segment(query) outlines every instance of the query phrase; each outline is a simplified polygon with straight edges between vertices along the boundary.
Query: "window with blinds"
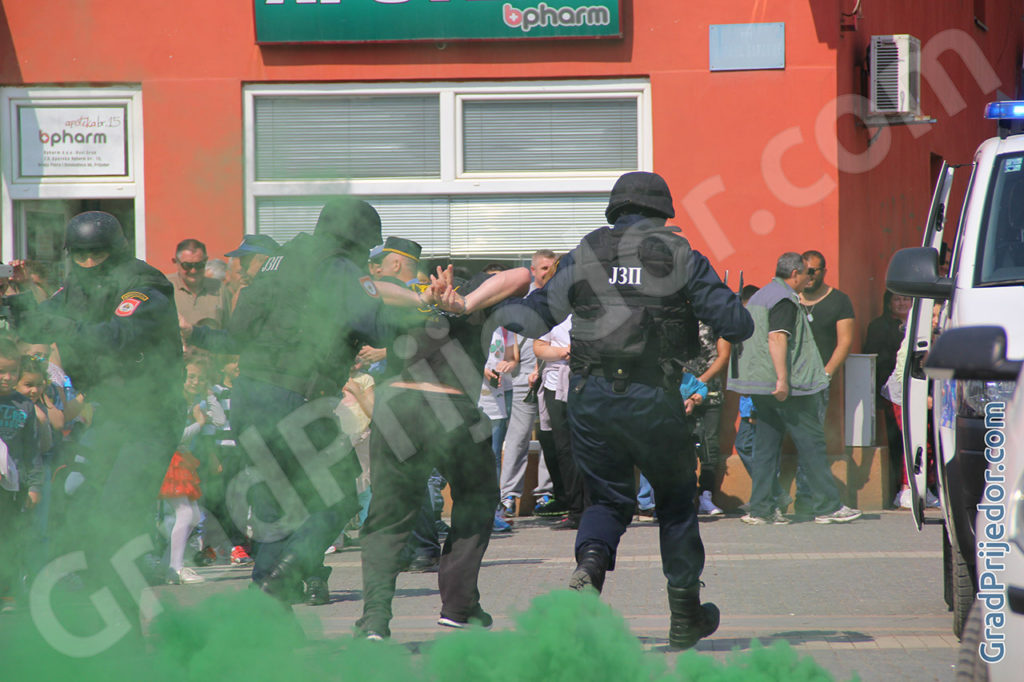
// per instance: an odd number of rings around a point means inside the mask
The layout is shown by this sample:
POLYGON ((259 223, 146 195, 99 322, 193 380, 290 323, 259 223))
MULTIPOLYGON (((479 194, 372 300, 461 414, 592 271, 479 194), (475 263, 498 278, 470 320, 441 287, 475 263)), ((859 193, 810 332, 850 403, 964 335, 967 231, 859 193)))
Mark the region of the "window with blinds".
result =
MULTIPOLYGON (((422 246, 424 257, 495 258, 517 258, 526 256, 543 247, 560 253, 573 249, 585 234, 603 224, 607 196, 555 196, 521 195, 513 197, 364 197, 381 215, 383 236, 399 236, 414 240, 422 246)), ((272 199, 260 199, 257 203, 257 231, 283 243, 300 233, 312 231, 320 211, 328 197, 287 197, 272 199)))
POLYGON ((582 236, 603 224, 608 192, 621 172, 651 168, 649 82, 638 79, 615 81, 531 82, 347 85, 246 85, 246 230, 270 235, 282 243, 302 231, 311 231, 327 197, 344 192, 366 198, 381 214, 384 236, 401 236, 420 242, 425 256, 479 259, 527 257, 540 247, 564 252, 574 247, 582 236))
POLYGON ((524 99, 499 101, 467 100, 462 103, 463 145, 463 169, 465 173, 623 171, 636 169, 638 160, 637 107, 635 99, 574 99, 524 99))
POLYGON ((440 173, 439 99, 437 95, 425 96, 333 96, 259 97, 254 102, 255 168, 257 180, 309 180, 363 178, 438 178, 440 173))
POLYGON ((605 224, 604 211, 608 201, 606 196, 564 196, 523 195, 512 197, 454 197, 451 201, 451 257, 478 258, 515 257, 532 254, 535 250, 544 248, 563 253, 575 247, 585 234, 605 224))

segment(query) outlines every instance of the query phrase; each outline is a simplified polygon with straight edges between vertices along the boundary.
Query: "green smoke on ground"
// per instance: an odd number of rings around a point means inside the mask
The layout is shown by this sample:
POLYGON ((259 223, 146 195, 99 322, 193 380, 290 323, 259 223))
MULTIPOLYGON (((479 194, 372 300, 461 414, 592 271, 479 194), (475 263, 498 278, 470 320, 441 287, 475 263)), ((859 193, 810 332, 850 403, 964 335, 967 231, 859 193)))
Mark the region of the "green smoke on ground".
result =
POLYGON ((529 677, 554 682, 600 681, 629 682, 814 682, 834 679, 810 657, 802 657, 784 642, 732 653, 724 663, 706 653, 691 651, 678 655, 674 666, 661 649, 649 650, 630 632, 625 619, 595 595, 559 590, 536 597, 526 610, 514 615, 515 628, 491 632, 476 628, 441 635, 415 653, 393 641, 376 642, 349 638, 311 638, 296 618, 273 600, 254 590, 216 594, 191 607, 164 603, 164 611, 149 625, 145 638, 129 636, 110 649, 93 656, 74 659, 59 654, 43 640, 28 612, 0 616, 0 637, 4 643, 0 678, 8 682, 73 679, 77 682, 135 681, 158 682, 201 682, 228 677, 254 682, 313 679, 370 682, 503 682, 528 670, 529 677))

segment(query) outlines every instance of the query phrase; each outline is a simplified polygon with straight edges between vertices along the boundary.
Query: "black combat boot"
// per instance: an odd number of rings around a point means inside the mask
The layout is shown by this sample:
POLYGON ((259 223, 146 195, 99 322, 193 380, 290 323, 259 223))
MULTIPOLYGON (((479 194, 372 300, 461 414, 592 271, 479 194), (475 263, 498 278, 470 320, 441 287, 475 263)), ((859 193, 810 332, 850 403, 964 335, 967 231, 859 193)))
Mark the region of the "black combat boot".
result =
POLYGON ((313 575, 309 576, 305 579, 305 601, 307 605, 314 606, 325 605, 330 602, 330 593, 328 585, 328 579, 332 571, 332 567, 326 566, 320 566, 313 575))
POLYGON ((608 551, 603 545, 591 544, 582 548, 577 556, 578 564, 569 581, 569 588, 578 591, 583 591, 588 587, 595 588, 599 594, 602 590, 606 572, 610 563, 610 555, 608 551))
POLYGON ((687 588, 676 588, 668 585, 668 597, 671 614, 669 641, 670 648, 679 650, 691 648, 701 639, 714 633, 719 626, 720 612, 717 606, 712 603, 700 604, 700 584, 687 588))
POLYGON ((287 605, 303 602, 305 598, 299 557, 295 554, 289 553, 281 558, 269 573, 255 583, 260 590, 287 605))

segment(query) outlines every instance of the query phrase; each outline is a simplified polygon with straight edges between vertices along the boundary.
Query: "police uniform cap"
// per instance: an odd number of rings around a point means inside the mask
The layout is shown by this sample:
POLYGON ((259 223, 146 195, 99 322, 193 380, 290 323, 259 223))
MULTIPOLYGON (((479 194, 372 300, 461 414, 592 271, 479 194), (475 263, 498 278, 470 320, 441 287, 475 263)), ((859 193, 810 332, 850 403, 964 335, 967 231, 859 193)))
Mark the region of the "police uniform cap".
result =
POLYGON ((240 257, 249 254, 254 254, 273 255, 277 252, 279 245, 274 239, 267 235, 257 234, 246 234, 243 239, 240 245, 235 249, 226 253, 225 256, 230 257, 240 257))
POLYGON ((395 253, 410 258, 415 261, 419 260, 422 249, 421 245, 414 241, 399 237, 391 237, 389 236, 384 243, 382 251, 385 253, 395 253))
POLYGON ((623 174, 616 182, 612 189, 605 215, 610 223, 614 223, 617 218, 629 206, 646 210, 666 218, 672 218, 675 214, 671 195, 668 185, 661 176, 652 172, 636 171, 623 174))
POLYGON ((368 253, 368 261, 379 263, 382 258, 384 254, 384 244, 378 244, 370 249, 368 253))

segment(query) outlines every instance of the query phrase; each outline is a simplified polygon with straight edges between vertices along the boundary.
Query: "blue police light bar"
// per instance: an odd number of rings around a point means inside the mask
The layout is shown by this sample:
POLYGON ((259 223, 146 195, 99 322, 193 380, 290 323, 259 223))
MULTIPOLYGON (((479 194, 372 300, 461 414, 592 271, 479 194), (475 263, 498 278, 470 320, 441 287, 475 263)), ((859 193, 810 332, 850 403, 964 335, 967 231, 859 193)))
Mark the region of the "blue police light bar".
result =
POLYGON ((990 103, 986 105, 984 117, 987 119, 997 119, 1006 120, 1011 119, 1024 120, 1024 101, 1000 101, 990 103))

